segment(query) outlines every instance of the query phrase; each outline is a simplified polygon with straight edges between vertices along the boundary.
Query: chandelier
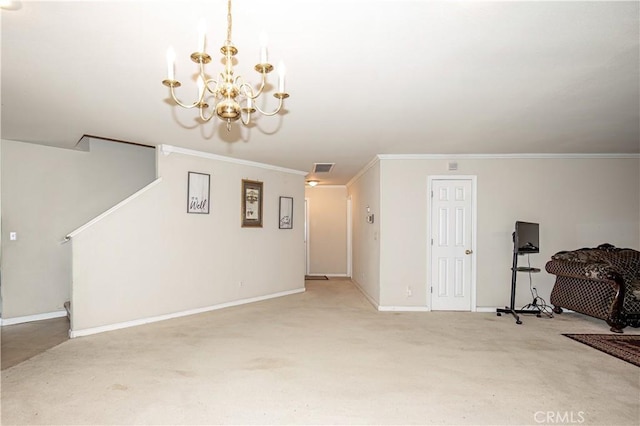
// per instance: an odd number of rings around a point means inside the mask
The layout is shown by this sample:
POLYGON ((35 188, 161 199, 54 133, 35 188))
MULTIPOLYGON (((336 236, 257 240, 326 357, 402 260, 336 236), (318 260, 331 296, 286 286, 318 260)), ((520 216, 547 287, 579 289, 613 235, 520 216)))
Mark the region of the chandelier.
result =
POLYGON ((231 40, 232 23, 231 6, 231 0, 228 0, 227 27, 227 38, 220 50, 224 57, 224 68, 217 79, 209 78, 205 72, 205 65, 211 61, 211 56, 205 52, 205 30, 202 22, 198 28, 198 50, 190 55, 191 60, 200 66, 197 79, 198 97, 196 101, 189 105, 180 101, 175 94, 175 88, 180 87, 181 83, 175 79, 175 52, 171 46, 167 52, 167 78, 162 83, 170 88, 171 97, 179 106, 190 109, 198 107, 200 118, 207 123, 215 116, 227 123, 227 131, 231 130, 231 123, 240 119, 245 126, 251 122, 251 115, 257 111, 265 116, 272 116, 278 113, 282 108, 284 99, 288 98, 289 94, 285 92, 285 67, 281 62, 278 66, 279 76, 278 91, 272 95, 279 100, 277 108, 270 112, 263 111, 257 104, 256 99, 262 95, 265 87, 267 74, 274 70, 273 64, 268 63, 267 54, 266 37, 261 35, 260 62, 253 68, 261 74, 261 81, 259 86, 256 90, 240 76, 234 76, 232 58, 239 52, 231 40), (211 98, 216 105, 208 105, 211 98))

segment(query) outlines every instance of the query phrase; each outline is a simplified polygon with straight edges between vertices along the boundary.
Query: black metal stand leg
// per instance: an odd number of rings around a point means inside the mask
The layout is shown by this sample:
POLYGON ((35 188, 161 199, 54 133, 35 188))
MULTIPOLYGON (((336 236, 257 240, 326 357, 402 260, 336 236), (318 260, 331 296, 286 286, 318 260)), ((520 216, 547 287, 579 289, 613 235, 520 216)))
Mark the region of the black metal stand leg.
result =
POLYGON ((503 313, 508 313, 512 314, 516 321, 516 324, 523 324, 519 317, 515 308, 516 285, 517 271, 517 258, 518 254, 514 251, 512 263, 512 274, 511 291, 510 306, 503 309, 499 308, 495 311, 499 317, 503 313))
POLYGON ((515 319, 517 324, 522 324, 519 314, 534 314, 539 317, 541 316, 541 310, 535 304, 535 299, 533 304, 529 304, 524 308, 520 310, 515 309, 516 284, 517 274, 518 266, 517 268, 518 255, 514 250, 512 265, 512 274, 511 291, 510 306, 503 309, 499 307, 496 311, 497 316, 502 316, 503 313, 508 313, 512 315, 515 319), (534 310, 530 309, 525 309, 532 306, 537 309, 534 310))
POLYGON ((497 316, 501 316, 502 313, 510 313, 515 318, 516 322, 516 324, 522 324, 522 320, 521 322, 519 315, 517 313, 518 311, 514 309, 507 307, 503 308, 505 309, 499 308, 496 310, 497 314, 497 316))

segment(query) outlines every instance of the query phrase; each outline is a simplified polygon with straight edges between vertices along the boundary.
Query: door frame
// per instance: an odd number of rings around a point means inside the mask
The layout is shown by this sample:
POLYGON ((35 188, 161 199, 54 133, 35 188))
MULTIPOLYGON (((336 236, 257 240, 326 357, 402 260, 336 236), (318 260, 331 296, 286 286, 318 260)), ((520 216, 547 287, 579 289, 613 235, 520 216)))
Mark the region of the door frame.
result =
POLYGON ((347 277, 351 278, 352 274, 352 232, 353 234, 352 227, 352 199, 349 194, 347 197, 347 257, 347 267, 346 274, 347 272, 347 277))
POLYGON ((426 253, 427 257, 426 262, 427 267, 426 274, 426 293, 427 299, 426 304, 428 311, 432 310, 432 295, 431 290, 433 286, 431 270, 433 266, 432 249, 431 239, 433 234, 432 229, 432 222, 433 204, 431 195, 433 190, 433 181, 440 180, 447 180, 451 181, 460 180, 471 180, 471 217, 472 226, 471 245, 471 249, 473 253, 471 257, 471 301, 470 312, 477 312, 477 285, 477 261, 477 244, 477 175, 432 175, 427 177, 427 190, 426 194, 427 202, 427 213, 426 217, 427 223, 427 235, 426 242, 427 248, 426 253))
POLYGON ((310 202, 309 198, 305 197, 304 202, 304 232, 305 254, 305 275, 309 275, 310 267, 310 250, 309 237, 310 233, 309 230, 309 206, 310 202))

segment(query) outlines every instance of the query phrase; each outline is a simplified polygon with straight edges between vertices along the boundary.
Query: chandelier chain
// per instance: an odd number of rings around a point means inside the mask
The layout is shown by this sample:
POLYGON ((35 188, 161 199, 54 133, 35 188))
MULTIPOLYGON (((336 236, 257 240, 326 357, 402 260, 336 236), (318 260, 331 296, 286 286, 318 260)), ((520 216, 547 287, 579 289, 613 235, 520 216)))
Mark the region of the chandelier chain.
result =
POLYGON ((232 23, 231 6, 231 0, 228 0, 228 10, 227 19, 228 23, 227 32, 227 43, 231 44, 232 23))

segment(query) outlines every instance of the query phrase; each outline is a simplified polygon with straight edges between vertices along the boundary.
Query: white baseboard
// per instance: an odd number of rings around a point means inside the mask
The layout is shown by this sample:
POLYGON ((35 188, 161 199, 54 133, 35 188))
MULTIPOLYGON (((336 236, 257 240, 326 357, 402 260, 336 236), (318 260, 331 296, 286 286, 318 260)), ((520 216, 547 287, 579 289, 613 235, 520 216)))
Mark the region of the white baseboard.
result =
POLYGON ((425 306, 378 306, 377 309, 382 312, 432 312, 425 306))
POLYGON ((374 308, 378 309, 378 301, 377 301, 370 296, 367 292, 365 292, 361 285, 356 280, 352 278, 351 280, 357 288, 363 295, 374 308))
POLYGON ((270 299, 305 292, 305 287, 298 289, 285 291, 257 297, 244 299, 205 307, 158 316, 123 322, 119 323, 96 327, 79 330, 69 330, 69 338, 75 338, 110 331, 161 321, 186 316, 203 313, 211 311, 270 299))
POLYGON ((9 318, 5 319, 0 319, 0 326, 5 326, 44 320, 63 317, 67 316, 66 310, 61 310, 63 311, 58 311, 46 313, 25 316, 9 318))
MULTIPOLYGON (((476 312, 483 313, 496 313, 497 307, 476 307, 476 312)), ((502 308, 504 308, 503 306, 502 308)))

